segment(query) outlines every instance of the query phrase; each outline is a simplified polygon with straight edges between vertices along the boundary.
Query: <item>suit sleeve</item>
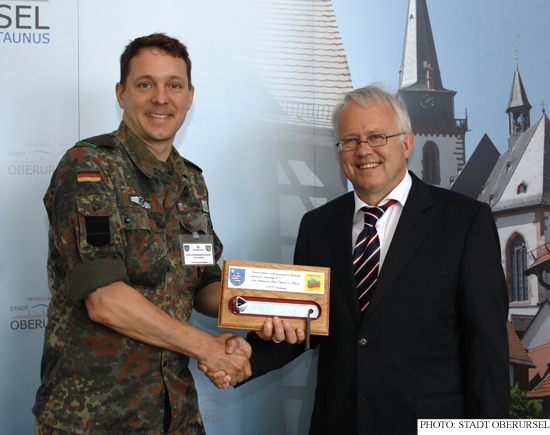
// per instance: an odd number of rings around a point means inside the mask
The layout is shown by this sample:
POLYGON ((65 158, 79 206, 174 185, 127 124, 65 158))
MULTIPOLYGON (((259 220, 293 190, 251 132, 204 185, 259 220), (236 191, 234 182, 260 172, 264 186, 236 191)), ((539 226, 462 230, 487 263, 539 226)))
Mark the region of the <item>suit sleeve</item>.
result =
MULTIPOLYGON (((254 332, 250 332, 247 337, 247 341, 251 344, 252 350, 251 365, 253 374, 246 382, 261 376, 273 370, 279 369, 299 356, 305 351, 305 343, 292 345, 284 342, 280 343, 276 343, 272 341, 267 342, 263 340, 254 332)), ((307 231, 305 223, 305 218, 307 215, 302 219, 295 249, 294 260, 294 264, 307 265, 307 252, 306 235, 307 231)), ((311 344, 313 348, 318 344, 316 337, 311 337, 311 344)))
POLYGON ((509 402, 509 353, 506 323, 508 311, 508 301, 507 286, 502 267, 499 238, 492 213, 487 204, 483 204, 474 216, 467 233, 462 256, 459 283, 459 298, 460 326, 463 331, 466 367, 466 384, 465 418, 508 418, 509 402))

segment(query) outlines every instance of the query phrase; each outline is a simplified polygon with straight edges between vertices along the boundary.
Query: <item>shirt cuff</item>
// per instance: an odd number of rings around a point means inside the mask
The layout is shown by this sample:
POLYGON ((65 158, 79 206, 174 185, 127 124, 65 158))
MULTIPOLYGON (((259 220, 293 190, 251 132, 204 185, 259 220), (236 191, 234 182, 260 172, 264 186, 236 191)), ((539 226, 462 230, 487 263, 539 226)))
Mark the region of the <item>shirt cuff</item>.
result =
POLYGON ((66 281, 66 297, 73 302, 79 302, 84 299, 99 288, 103 287, 118 281, 122 281, 129 284, 129 279, 126 270, 125 263, 119 259, 100 259, 83 263, 78 263, 67 272, 66 281))

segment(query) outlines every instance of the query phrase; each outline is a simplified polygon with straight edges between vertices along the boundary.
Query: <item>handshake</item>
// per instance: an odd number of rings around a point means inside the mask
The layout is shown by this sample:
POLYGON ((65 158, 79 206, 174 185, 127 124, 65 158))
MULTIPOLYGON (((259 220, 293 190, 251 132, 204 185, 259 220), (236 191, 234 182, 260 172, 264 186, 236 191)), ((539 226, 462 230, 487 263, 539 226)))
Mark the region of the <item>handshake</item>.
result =
MULTIPOLYGON (((214 349, 208 353, 207 357, 198 360, 198 367, 209 379, 215 386, 221 389, 225 389, 236 384, 244 381, 252 375, 252 371, 250 363, 250 359, 252 355, 252 350, 250 344, 242 337, 230 332, 226 332, 213 337, 214 341, 214 349)), ((284 341, 291 344, 302 343, 305 339, 305 332, 301 329, 296 329, 286 320, 281 321, 277 316, 272 319, 266 319, 263 330, 257 333, 259 337, 266 341, 272 340, 277 343, 284 341)))

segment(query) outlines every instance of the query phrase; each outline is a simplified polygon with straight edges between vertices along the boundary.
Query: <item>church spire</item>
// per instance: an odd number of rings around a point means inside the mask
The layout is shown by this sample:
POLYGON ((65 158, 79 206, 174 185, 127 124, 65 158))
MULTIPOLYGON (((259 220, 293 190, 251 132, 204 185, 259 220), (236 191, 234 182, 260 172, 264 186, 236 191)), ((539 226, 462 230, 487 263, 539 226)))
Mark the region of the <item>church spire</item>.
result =
POLYGON ((442 83, 432 31, 427 8, 426 0, 409 0, 409 5, 407 17, 406 30, 400 76, 399 90, 409 88, 421 90, 444 90, 442 83))
POLYGON ((517 48, 515 53, 516 67, 511 91, 507 110, 506 111, 509 115, 509 137, 517 133, 524 133, 530 126, 530 111, 532 107, 528 101, 527 97, 521 78, 518 67, 517 48))

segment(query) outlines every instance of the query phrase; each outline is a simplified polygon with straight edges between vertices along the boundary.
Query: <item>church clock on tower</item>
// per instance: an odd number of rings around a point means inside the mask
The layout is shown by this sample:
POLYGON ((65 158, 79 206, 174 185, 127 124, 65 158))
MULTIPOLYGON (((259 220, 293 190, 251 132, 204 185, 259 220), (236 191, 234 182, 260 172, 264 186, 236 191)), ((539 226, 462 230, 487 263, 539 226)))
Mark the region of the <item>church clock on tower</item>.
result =
POLYGON ((420 106, 424 109, 430 109, 434 107, 435 105, 435 98, 433 95, 427 94, 423 94, 420 98, 420 102, 419 100, 420 106))

